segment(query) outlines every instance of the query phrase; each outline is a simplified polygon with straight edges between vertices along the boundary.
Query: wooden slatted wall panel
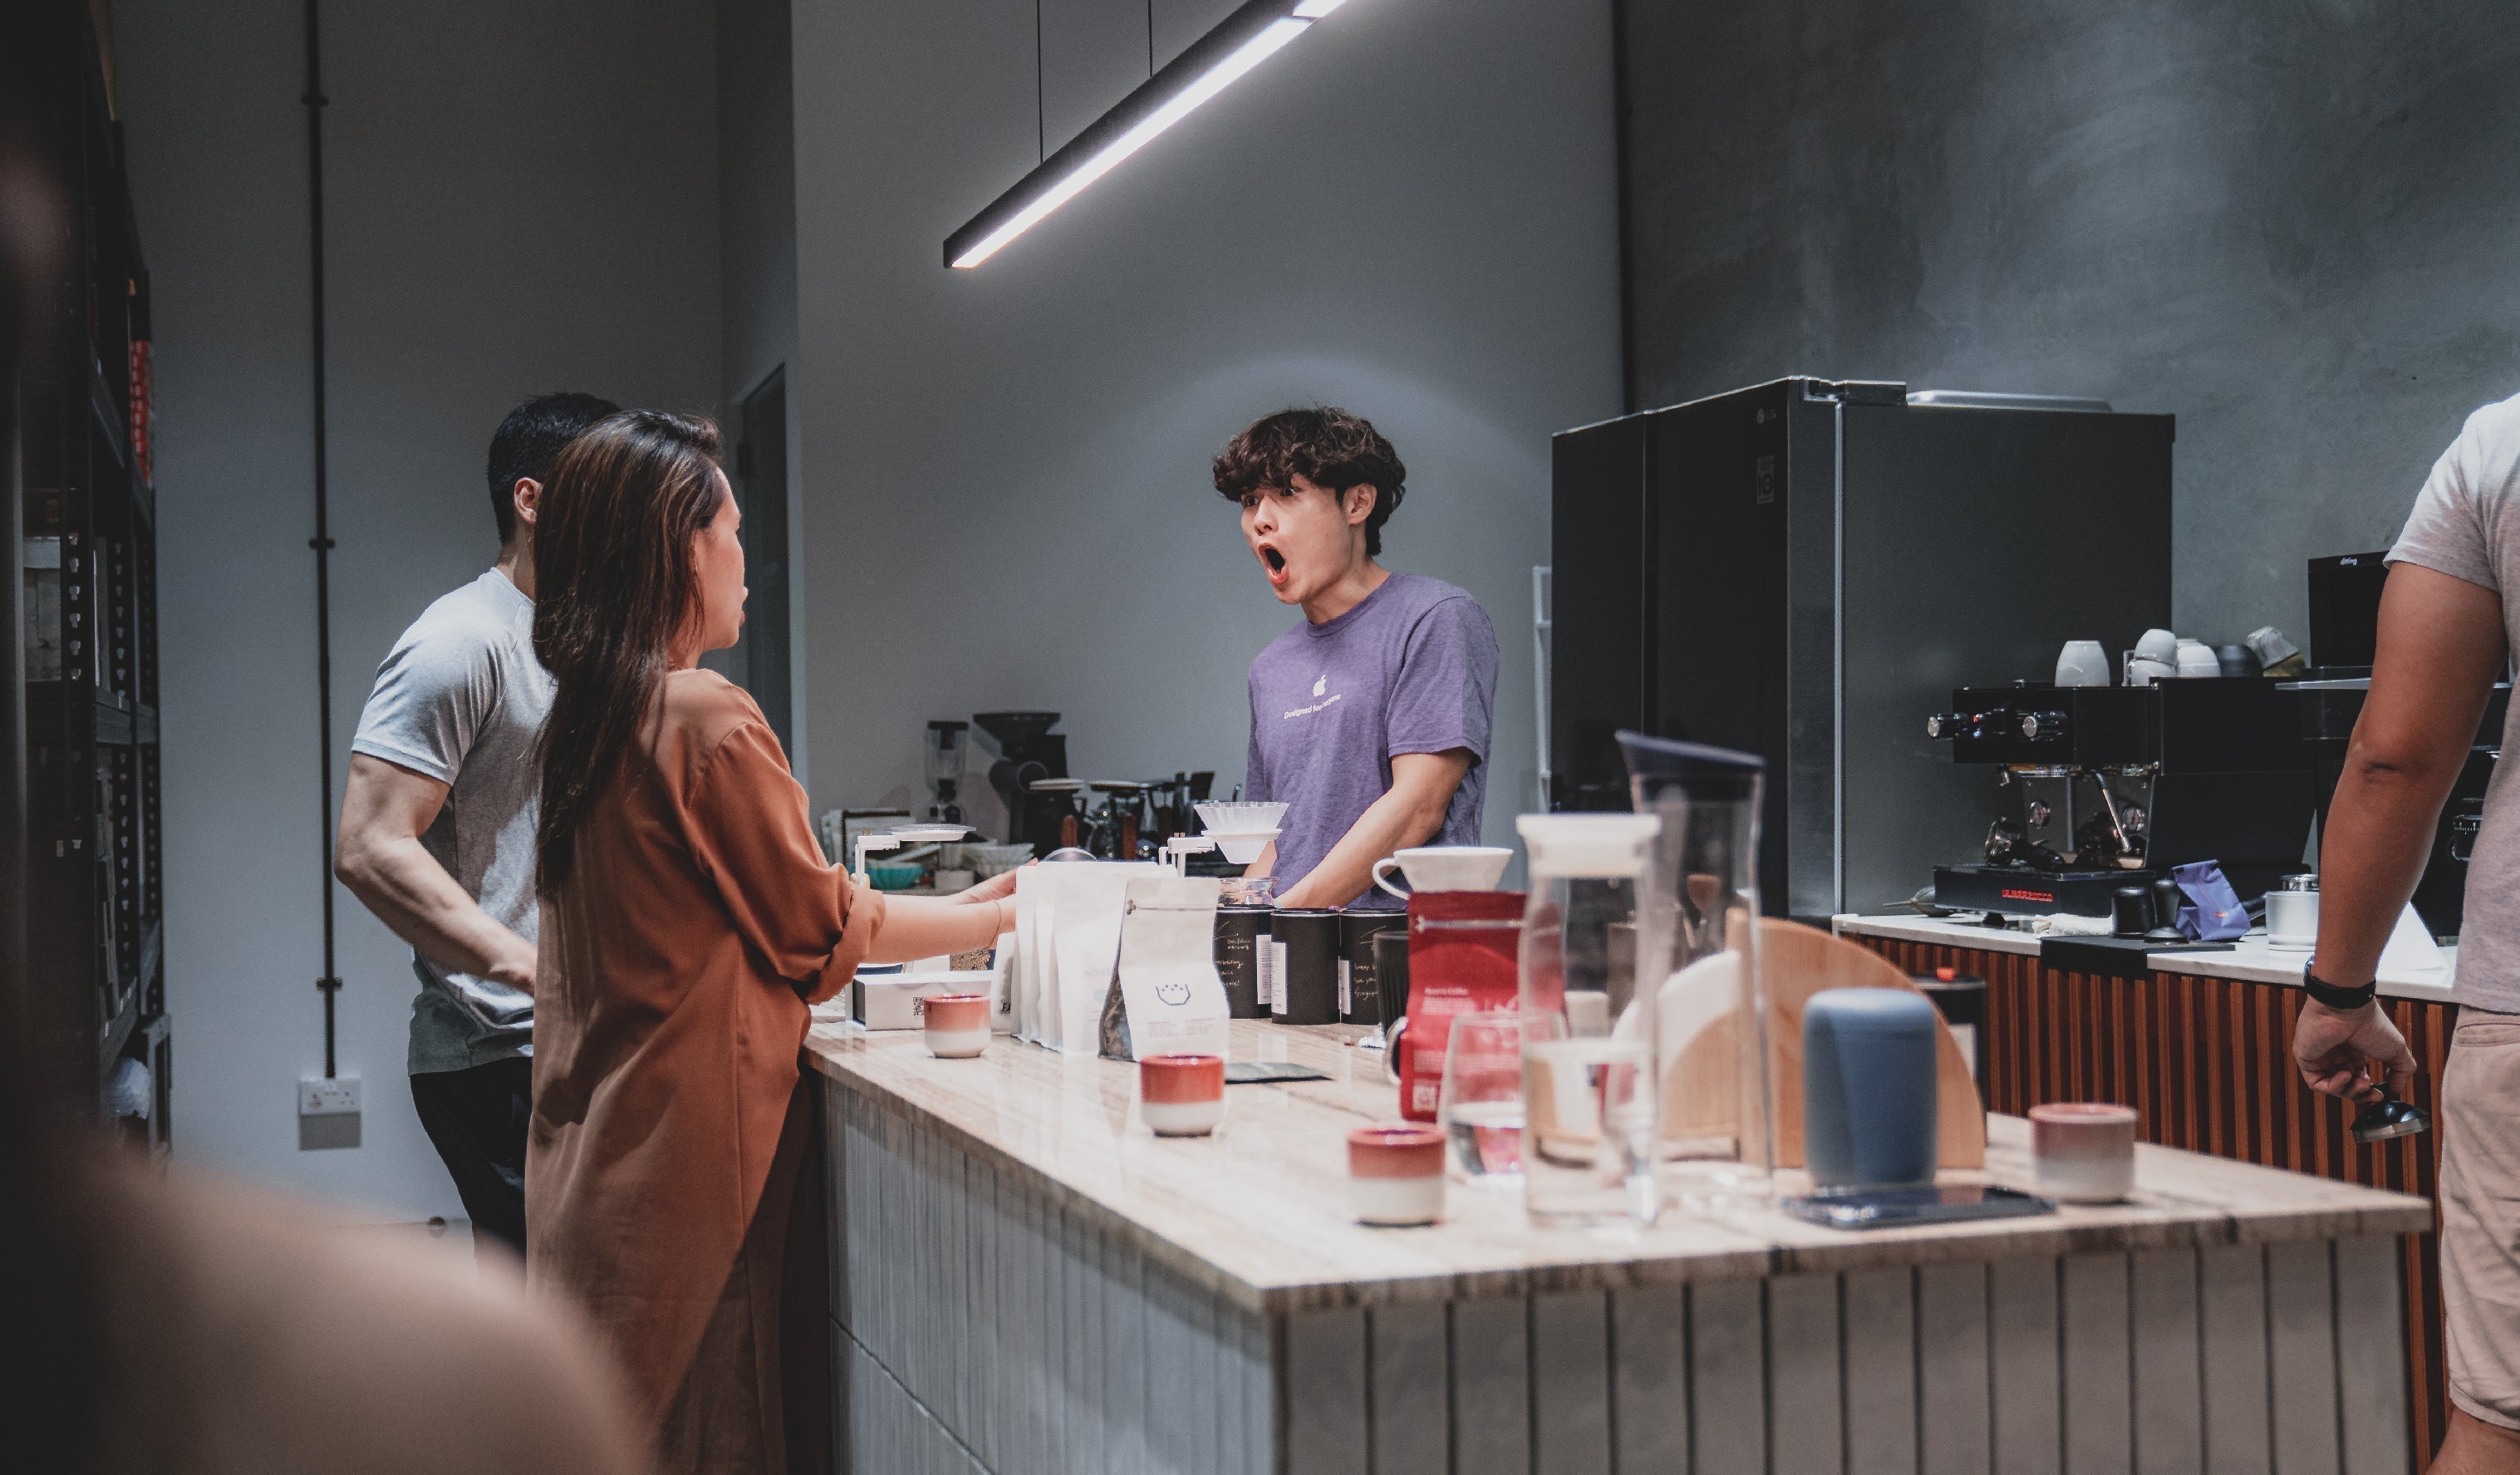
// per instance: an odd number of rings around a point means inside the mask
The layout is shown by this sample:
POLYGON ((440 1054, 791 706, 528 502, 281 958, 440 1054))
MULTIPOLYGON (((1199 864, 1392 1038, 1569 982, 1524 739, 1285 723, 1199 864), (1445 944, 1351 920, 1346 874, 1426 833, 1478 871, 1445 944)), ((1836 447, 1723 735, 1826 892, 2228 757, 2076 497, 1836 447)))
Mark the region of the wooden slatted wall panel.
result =
MULTIPOLYGON (((2436 1198, 2439 1134, 2365 1146, 2350 1140, 2347 1110, 2304 1088, 2291 1066, 2289 1042, 2304 995, 2295 987, 2178 973, 2117 978, 2044 969, 2037 957, 1891 939, 1855 938, 1913 974, 1945 967, 1988 979, 1989 1108, 2012 1114, 2052 1101, 2104 1100, 2135 1106, 2147 1141, 2436 1198)), ((2403 1318, 2409 1374, 2409 1433, 2417 1469, 2427 1463, 2447 1430, 2437 1233, 2403 1240, 2403 1318)), ((2383 999, 2420 1064, 2411 1098, 2428 1111, 2438 1111, 2438 1086, 2457 1015, 2454 1005, 2383 999)))

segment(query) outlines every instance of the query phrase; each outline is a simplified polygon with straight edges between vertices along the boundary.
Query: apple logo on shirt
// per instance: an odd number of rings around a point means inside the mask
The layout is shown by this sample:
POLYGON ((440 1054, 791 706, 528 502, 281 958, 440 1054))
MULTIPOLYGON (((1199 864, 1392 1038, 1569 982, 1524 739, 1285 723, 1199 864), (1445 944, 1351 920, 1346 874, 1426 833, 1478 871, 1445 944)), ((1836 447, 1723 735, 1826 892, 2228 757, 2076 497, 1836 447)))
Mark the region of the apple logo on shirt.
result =
POLYGON ((1312 715, 1324 710, 1339 701, 1342 696, 1334 694, 1325 696, 1328 686, 1328 675, 1325 671, 1311 689, 1311 695, 1318 699, 1311 704, 1288 709, 1283 715, 1283 720, 1291 720, 1312 715))

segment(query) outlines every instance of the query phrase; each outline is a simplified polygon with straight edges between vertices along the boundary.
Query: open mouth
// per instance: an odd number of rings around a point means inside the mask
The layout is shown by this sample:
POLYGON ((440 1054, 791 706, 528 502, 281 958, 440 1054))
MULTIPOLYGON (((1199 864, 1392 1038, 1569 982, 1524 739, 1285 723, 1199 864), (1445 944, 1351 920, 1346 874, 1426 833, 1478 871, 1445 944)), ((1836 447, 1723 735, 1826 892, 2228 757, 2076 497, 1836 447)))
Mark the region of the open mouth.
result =
POLYGON ((1283 573, 1285 560, 1282 553, 1273 547, 1263 546, 1260 551, 1263 559, 1272 574, 1283 573))

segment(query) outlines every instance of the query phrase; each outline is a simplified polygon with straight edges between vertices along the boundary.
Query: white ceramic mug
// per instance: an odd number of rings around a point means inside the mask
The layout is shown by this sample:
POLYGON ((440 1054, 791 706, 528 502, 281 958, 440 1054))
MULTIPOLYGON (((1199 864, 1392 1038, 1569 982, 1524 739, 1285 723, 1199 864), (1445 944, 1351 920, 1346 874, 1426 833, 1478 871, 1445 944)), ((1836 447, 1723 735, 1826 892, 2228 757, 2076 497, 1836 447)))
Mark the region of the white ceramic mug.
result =
POLYGON ((2318 921, 2319 898, 2315 877, 2284 877, 2284 884, 2265 893, 2267 945, 2274 951, 2307 952, 2315 950, 2318 921))
POLYGON ((1411 893, 1392 884, 1388 877, 1389 869, 1399 869, 1414 891, 1427 892, 1495 890, 1514 853, 1508 848, 1475 846, 1429 846, 1405 849, 1375 862, 1372 870, 1375 885, 1404 901, 1411 893))
POLYGON ((2110 684, 2110 664, 2103 648, 2096 640, 2066 641, 2060 651, 2054 672, 2054 684, 2059 687, 2106 686, 2110 684))

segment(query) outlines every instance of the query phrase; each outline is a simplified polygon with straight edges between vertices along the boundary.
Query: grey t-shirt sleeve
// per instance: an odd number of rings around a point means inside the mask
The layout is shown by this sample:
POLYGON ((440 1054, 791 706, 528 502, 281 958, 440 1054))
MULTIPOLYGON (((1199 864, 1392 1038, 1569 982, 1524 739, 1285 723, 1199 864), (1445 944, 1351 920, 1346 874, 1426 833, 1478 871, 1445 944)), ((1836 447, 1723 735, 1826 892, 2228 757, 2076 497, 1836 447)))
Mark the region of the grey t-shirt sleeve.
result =
POLYGON ((425 620, 404 635, 381 665, 351 748, 452 785, 497 696, 497 672, 487 643, 425 620))
POLYGON ((1387 707, 1388 756, 1467 748, 1478 763, 1488 756, 1500 650, 1484 611, 1467 597, 1454 597, 1437 602, 1416 623, 1408 637, 1387 707))
POLYGON ((2479 475, 2486 464, 2490 426, 2480 424, 2489 413, 2483 410, 2470 417, 2458 437, 2439 457, 2420 491, 2403 532, 2385 559, 2388 563, 2410 562, 2499 593, 2479 475))

